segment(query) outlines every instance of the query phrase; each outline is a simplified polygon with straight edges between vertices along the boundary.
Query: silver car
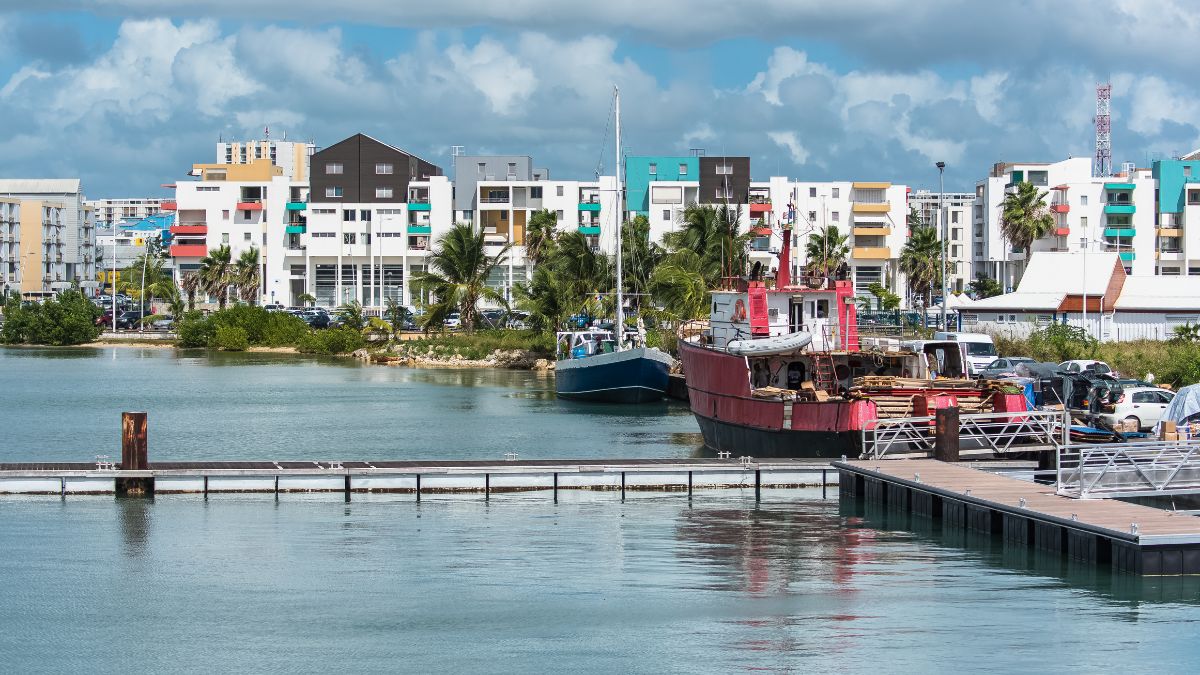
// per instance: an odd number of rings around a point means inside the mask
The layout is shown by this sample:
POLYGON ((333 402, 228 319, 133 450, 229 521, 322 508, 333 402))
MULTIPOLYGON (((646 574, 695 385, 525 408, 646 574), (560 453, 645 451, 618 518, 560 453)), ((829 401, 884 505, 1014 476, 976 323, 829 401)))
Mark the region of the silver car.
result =
POLYGON ((978 371, 979 377, 992 379, 995 378, 1014 376, 1017 366, 1022 363, 1035 363, 1034 359, 1027 357, 1002 357, 994 360, 984 368, 978 371))

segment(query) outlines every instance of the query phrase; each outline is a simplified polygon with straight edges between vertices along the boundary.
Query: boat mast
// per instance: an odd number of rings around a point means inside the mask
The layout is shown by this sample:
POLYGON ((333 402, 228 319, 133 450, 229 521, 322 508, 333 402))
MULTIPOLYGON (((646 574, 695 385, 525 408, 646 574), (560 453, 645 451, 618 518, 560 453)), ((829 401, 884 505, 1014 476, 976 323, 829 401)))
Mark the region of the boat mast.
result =
POLYGON ((624 321, 623 302, 622 249, 623 201, 621 142, 620 103, 619 88, 614 85, 615 107, 615 138, 616 208, 616 338, 618 351, 624 347, 624 321))

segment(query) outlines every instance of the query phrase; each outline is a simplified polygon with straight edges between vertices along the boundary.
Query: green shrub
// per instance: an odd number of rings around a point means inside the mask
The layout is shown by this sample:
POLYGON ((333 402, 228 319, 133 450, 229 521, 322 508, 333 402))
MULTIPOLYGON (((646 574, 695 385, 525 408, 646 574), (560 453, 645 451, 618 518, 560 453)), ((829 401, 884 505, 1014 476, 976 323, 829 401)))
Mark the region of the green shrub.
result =
POLYGON ((211 348, 227 351, 243 351, 247 349, 250 343, 246 331, 239 326, 231 325, 218 325, 208 345, 211 348))
POLYGON ((71 289, 61 293, 58 297, 41 302, 24 305, 13 295, 4 308, 5 321, 0 331, 0 342, 16 344, 72 345, 95 341, 103 330, 94 324, 102 311, 78 290, 71 289))
POLYGON ((180 318, 177 324, 178 344, 182 347, 207 347, 214 334, 214 324, 199 311, 190 311, 180 318))
POLYGON ((343 327, 311 331, 305 334, 298 342, 298 350, 303 353, 324 354, 342 354, 352 352, 365 347, 365 340, 361 332, 347 326, 343 327))

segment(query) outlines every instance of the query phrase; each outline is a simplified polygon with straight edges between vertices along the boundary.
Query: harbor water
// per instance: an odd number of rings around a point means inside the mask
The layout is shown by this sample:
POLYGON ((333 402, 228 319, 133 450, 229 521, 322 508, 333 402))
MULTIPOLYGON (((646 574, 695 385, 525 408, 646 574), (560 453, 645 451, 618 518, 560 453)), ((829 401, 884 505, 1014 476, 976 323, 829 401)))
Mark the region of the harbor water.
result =
MULTIPOLYGON (((1008 547, 990 536, 945 531, 930 521, 873 510, 814 490, 765 490, 759 503, 751 490, 700 491, 692 500, 679 493, 562 493, 557 504, 544 492, 483 496, 413 495, 282 495, 160 496, 153 499, 2 497, 0 507, 0 660, 6 672, 276 672, 348 670, 354 672, 793 672, 895 672, 1132 671, 1182 672, 1199 661, 1200 579, 1121 576, 1008 547)), ((672 457, 699 452, 695 423, 682 405, 623 410, 555 401, 551 381, 527 372, 388 369, 277 355, 178 355, 170 350, 17 350, 0 350, 1 459, 84 459, 117 445, 116 419, 122 409, 150 410, 152 458, 496 457, 511 449, 527 457, 672 457)))

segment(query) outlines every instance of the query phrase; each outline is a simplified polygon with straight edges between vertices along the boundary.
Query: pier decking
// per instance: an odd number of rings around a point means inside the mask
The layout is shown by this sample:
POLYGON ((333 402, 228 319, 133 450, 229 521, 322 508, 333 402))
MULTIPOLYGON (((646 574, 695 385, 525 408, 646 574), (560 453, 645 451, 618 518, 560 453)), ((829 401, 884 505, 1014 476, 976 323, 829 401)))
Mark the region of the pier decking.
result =
POLYGON ((1200 517, 1113 500, 1082 500, 1056 494, 1055 487, 1006 477, 956 464, 924 459, 878 461, 866 460, 833 462, 839 471, 842 498, 861 498, 918 515, 941 520, 944 526, 959 527, 1003 535, 1006 544, 1040 548, 1096 564, 1109 563, 1118 570, 1145 575, 1200 574, 1200 517))

